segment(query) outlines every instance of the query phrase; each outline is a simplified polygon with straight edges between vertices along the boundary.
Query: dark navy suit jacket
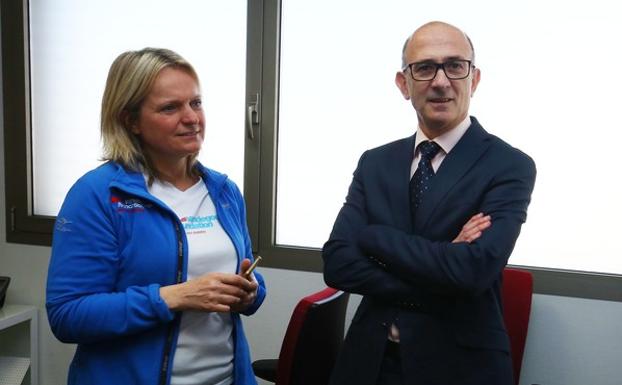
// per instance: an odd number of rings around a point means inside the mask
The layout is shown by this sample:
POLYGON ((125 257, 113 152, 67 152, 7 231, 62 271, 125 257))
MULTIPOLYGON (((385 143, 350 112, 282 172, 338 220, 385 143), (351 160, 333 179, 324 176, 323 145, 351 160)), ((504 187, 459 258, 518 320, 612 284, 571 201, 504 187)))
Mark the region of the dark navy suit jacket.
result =
POLYGON ((413 219, 409 204, 409 177, 413 157, 414 135, 365 152, 361 157, 346 199, 323 251, 325 281, 330 286, 363 296, 350 327, 331 380, 332 385, 373 385, 377 379, 390 325, 395 322, 400 331, 402 361, 409 385, 511 385, 512 375, 509 342, 503 321, 500 290, 502 273, 524 222, 536 175, 535 164, 530 157, 485 131, 472 116, 472 124, 441 164, 413 219), (473 243, 451 243, 469 219, 479 211, 492 216, 492 225, 473 243))

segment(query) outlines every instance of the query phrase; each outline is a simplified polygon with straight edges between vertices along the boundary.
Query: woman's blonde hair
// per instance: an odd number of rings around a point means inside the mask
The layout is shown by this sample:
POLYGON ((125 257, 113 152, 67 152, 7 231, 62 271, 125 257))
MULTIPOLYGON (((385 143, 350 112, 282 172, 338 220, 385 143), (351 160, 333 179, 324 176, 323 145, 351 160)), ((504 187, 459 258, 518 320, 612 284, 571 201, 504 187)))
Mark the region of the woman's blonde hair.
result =
MULTIPOLYGON (((186 60, 176 53, 168 49, 152 48, 145 48, 141 50, 124 52, 116 58, 110 67, 102 100, 101 117, 101 133, 103 144, 103 159, 114 161, 133 171, 145 172, 148 176, 150 184, 158 176, 158 172, 151 166, 151 162, 143 151, 140 138, 131 131, 131 126, 138 120, 140 109, 145 99, 151 90, 157 76, 162 69, 169 67, 180 69, 187 72, 198 82, 198 77, 195 70, 186 60)), ((189 174, 195 174, 194 165, 198 154, 188 155, 187 164, 189 174)))

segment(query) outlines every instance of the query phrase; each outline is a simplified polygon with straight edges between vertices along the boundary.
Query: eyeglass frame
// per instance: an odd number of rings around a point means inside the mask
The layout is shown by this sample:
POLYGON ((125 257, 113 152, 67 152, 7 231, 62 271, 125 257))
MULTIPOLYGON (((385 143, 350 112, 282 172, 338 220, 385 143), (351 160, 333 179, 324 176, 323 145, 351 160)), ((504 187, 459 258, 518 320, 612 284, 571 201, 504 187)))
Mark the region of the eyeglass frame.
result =
POLYGON ((411 78, 415 81, 431 81, 435 79, 438 73, 439 69, 442 69, 447 79, 452 80, 461 80, 467 78, 471 73, 471 69, 475 67, 472 60, 464 59, 450 59, 440 63, 438 63, 431 61, 424 60, 424 61, 413 62, 406 65, 402 70, 404 72, 409 71, 411 78), (445 69, 445 65, 451 62, 468 62, 468 70, 466 75, 462 77, 457 78, 453 78, 448 75, 445 69), (423 80, 415 78, 413 73, 412 66, 418 64, 425 64, 436 66, 433 78, 423 80))

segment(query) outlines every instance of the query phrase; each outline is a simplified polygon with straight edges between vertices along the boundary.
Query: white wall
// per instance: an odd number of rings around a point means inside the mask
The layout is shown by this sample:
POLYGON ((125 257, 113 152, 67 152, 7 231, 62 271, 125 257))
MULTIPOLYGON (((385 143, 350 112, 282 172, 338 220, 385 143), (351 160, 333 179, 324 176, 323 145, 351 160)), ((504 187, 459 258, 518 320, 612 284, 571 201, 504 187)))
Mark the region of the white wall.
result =
MULTIPOLYGON (((521 381, 521 385, 539 384, 544 385, 619 385, 622 377, 622 329, 619 325, 622 320, 622 303, 540 295, 535 295, 521 381)), ((12 280, 7 299, 8 303, 30 304, 39 307, 41 318, 39 334, 40 344, 40 371, 41 385, 59 385, 65 383, 68 364, 74 350, 73 346, 60 343, 52 336, 46 319, 44 306, 45 280, 50 248, 9 244, 5 242, 5 227, 2 219, 0 229, 0 274, 12 276, 12 280)), ((253 317, 244 319, 246 329, 254 359, 271 358, 277 357, 291 311, 299 298, 324 287, 321 274, 274 269, 261 269, 268 283, 268 297, 259 312, 253 317)), ((352 295, 347 323, 351 318, 355 307, 361 298, 352 295)), ((0 214, 4 219, 4 193, 0 195, 2 209, 0 214)), ((2 165, 1 169, 2 179, 4 174, 2 165)))
MULTIPOLYGON (((622 303, 543 295, 534 295, 532 311, 520 385, 540 384, 545 385, 619 385, 622 381, 622 303)), ((244 322, 255 359, 272 358, 277 357, 288 319, 298 299, 324 287, 321 274, 296 272, 277 269, 262 269, 268 285, 268 295, 264 304, 258 313, 244 322)), ((351 296, 347 321, 348 324, 356 307, 360 301, 360 296, 351 296)))
MULTIPOLYGON (((540 295, 535 295, 521 385, 539 384, 544 385, 620 385, 622 377, 622 303, 540 295)), ((0 110, 0 274, 12 277, 7 297, 7 303, 34 305, 40 309, 40 328, 38 332, 40 344, 39 360, 41 385, 60 385, 66 383, 67 368, 74 350, 73 346, 60 343, 52 336, 45 313, 45 284, 50 248, 6 243, 4 160, 4 131, 2 115, 0 110)), ((262 269, 268 285, 268 297, 259 312, 254 317, 244 320, 254 359, 276 357, 292 310, 298 299, 324 287, 320 273, 307 273, 275 269, 262 269)), ((360 298, 352 296, 348 320, 360 298)), ((0 92, 0 109, 2 105, 2 96, 0 92)))
POLYGON ((521 385, 539 384, 544 385, 622 385, 622 329, 620 325, 622 321, 622 303, 543 295, 536 295, 533 302, 529 331, 523 365, 521 385))

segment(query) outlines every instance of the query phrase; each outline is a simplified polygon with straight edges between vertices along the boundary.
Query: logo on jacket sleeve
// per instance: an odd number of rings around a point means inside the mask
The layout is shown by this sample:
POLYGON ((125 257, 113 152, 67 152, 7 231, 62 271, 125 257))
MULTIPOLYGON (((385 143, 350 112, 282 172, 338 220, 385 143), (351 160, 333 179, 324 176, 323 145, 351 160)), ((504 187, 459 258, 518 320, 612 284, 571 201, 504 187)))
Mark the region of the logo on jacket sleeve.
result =
POLYGON ((72 224, 72 221, 71 221, 66 218, 62 217, 58 217, 56 221, 55 227, 57 231, 64 232, 68 232, 72 231, 70 227, 70 224, 72 224))

